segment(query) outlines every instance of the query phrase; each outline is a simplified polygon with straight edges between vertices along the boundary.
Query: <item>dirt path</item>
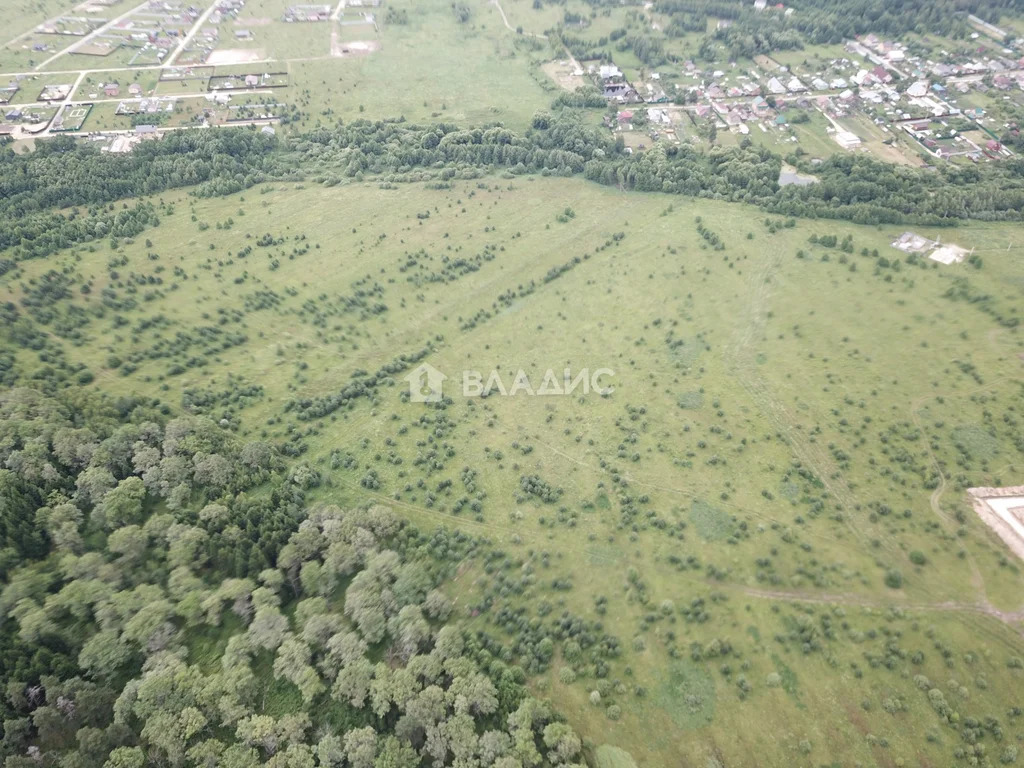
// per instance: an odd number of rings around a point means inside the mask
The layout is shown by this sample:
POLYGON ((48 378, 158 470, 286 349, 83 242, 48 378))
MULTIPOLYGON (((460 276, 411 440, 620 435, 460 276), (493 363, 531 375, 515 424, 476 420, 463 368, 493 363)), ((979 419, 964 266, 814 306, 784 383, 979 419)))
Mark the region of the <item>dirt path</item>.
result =
POLYGON ((986 602, 977 604, 952 601, 928 602, 912 602, 897 600, 888 601, 841 593, 810 593, 797 591, 773 590, 738 585, 734 585, 737 590, 749 596, 766 599, 813 604, 832 604, 879 609, 898 608, 915 611, 971 613, 992 617, 1007 625, 1020 636, 1024 638, 1024 627, 1014 626, 1024 622, 1024 610, 1010 612, 997 609, 986 602))
MULTIPOLYGON (((941 499, 947 488, 947 478, 941 464, 931 448, 929 441, 924 441, 928 458, 940 480, 928 499, 933 513, 944 528, 952 526, 954 522, 944 511, 941 506, 941 499)), ((911 418, 919 432, 924 432, 919 413, 926 403, 939 397, 952 398, 962 398, 987 390, 1008 379, 1004 377, 993 382, 963 393, 931 393, 915 400, 911 405, 911 418)), ((968 550, 967 561, 971 571, 971 585, 979 595, 981 607, 995 615, 1001 612, 993 606, 989 600, 984 578, 977 564, 976 558, 968 550)))
MULTIPOLYGON (((510 31, 519 34, 519 30, 511 25, 501 5, 500 0, 490 0, 496 7, 501 17, 506 28, 510 31)), ((543 34, 539 34, 522 32, 523 36, 532 37, 538 39, 547 39, 547 36, 543 34)))
MULTIPOLYGON (((831 458, 818 444, 809 440, 801 429, 794 427, 794 420, 781 400, 774 394, 758 371, 755 350, 766 325, 771 282, 781 263, 779 255, 766 255, 751 279, 751 293, 746 304, 747 314, 736 336, 726 349, 728 362, 738 380, 779 433, 785 435, 787 445, 799 461, 812 471, 842 511, 843 522, 847 529, 868 552, 870 547, 867 537, 849 517, 856 504, 854 495, 831 458)), ((883 546, 892 548, 887 541, 883 546)))

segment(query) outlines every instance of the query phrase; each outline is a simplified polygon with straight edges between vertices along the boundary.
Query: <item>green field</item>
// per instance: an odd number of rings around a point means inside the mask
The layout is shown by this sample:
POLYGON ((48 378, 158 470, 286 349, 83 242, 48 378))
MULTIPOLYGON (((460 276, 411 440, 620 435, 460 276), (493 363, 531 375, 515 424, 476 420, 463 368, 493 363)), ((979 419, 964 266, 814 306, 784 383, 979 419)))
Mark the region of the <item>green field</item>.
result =
MULTIPOLYGON (((602 188, 576 179, 491 177, 442 188, 273 184, 217 200, 167 192, 159 202, 161 224, 131 241, 100 241, 41 262, 24 262, 0 280, 0 299, 20 302, 54 274, 65 275, 71 296, 47 308, 47 325, 69 359, 96 374, 91 386, 114 397, 148 393, 187 412, 208 415, 245 439, 268 439, 326 477, 315 497, 345 507, 380 501, 427 530, 440 525, 488 537, 499 555, 468 559, 449 589, 462 623, 507 640, 539 695, 550 697, 592 748, 605 743, 625 749, 643 766, 765 764, 947 765, 961 741, 959 728, 942 723, 929 689, 939 689, 960 718, 997 717, 1011 740, 1022 728, 1006 711, 1020 700, 1024 671, 1007 665, 1021 655, 1021 566, 970 511, 965 487, 1019 483, 1024 464, 1019 439, 1024 398, 1020 332, 1004 319, 1019 317, 1023 284, 1019 225, 973 223, 923 234, 975 249, 982 262, 943 267, 907 260, 888 243, 903 230, 826 221, 769 222, 753 207, 602 188), (521 368, 537 386, 544 371, 612 369, 613 394, 465 398, 458 389, 462 370, 498 371, 507 388, 521 368), (603 661, 558 639, 555 620, 565 612, 617 639, 621 652, 603 661), (449 375, 442 406, 410 402, 404 379, 415 364, 395 360, 422 351, 424 360, 449 375), (810 236, 852 238, 849 249, 812 245, 810 236), (519 631, 509 615, 520 610, 541 629, 519 631), (555 636, 550 653, 538 648, 541 636, 555 636), (357 385, 388 366, 365 391, 357 385)), ((14 366, 27 378, 49 365, 32 351, 19 350, 14 366)))

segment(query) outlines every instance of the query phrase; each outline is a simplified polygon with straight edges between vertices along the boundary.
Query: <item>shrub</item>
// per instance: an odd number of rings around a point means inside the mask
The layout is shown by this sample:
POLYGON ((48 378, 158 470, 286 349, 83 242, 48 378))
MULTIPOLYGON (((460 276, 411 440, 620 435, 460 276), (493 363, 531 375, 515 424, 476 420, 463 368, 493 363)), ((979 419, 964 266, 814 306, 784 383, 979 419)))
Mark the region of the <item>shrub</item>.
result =
POLYGON ((886 572, 884 580, 885 585, 893 589, 898 589, 902 587, 903 583, 903 577, 901 572, 897 569, 891 569, 886 572))

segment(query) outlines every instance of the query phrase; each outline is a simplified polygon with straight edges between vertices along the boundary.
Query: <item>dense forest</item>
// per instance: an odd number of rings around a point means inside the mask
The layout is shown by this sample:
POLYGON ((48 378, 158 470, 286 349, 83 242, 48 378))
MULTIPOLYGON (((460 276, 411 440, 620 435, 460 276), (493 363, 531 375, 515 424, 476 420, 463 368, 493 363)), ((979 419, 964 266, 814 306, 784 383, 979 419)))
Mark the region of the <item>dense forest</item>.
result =
POLYGON ((41 143, 35 152, 23 156, 0 148, 0 251, 12 248, 21 256, 44 256, 61 248, 104 236, 129 237, 156 223, 152 206, 136 202, 131 208, 103 206, 117 200, 155 194, 174 187, 195 186, 197 195, 230 194, 267 179, 285 176, 286 154, 272 151, 275 141, 255 131, 172 131, 162 141, 143 143, 133 153, 110 155, 65 136, 41 143), (68 213, 54 213, 59 208, 71 208, 68 213))
POLYGON ((576 764, 582 742, 548 707, 526 694, 523 671, 498 659, 497 649, 444 624, 453 606, 438 588, 458 561, 483 544, 459 533, 421 534, 384 509, 306 508, 304 494, 319 482, 318 472, 302 464, 285 467, 269 444, 236 441, 228 430, 202 417, 171 417, 159 402, 107 399, 71 389, 55 399, 21 388, 0 395, 0 565, 5 584, 0 594, 0 666, 4 671, 1 754, 8 768, 43 765, 120 768, 150 765, 411 768, 428 759, 439 765, 520 767, 576 764), (298 702, 282 696, 281 688, 298 691, 298 702))

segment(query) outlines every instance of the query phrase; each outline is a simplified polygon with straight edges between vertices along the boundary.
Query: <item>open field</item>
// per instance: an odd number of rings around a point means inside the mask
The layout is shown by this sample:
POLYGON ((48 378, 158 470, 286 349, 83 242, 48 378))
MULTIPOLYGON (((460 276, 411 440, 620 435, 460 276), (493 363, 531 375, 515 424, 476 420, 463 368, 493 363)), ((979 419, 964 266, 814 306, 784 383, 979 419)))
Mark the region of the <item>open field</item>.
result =
MULTIPOLYGON (((323 60, 290 62, 288 68, 300 108, 314 116, 330 110, 334 113, 375 117, 402 115, 411 120, 439 119, 476 124, 499 120, 519 129, 527 125, 534 112, 548 105, 552 96, 540 83, 555 89, 533 60, 532 42, 506 31, 494 6, 481 5, 466 25, 458 24, 445 3, 394 4, 408 11, 408 24, 382 26, 379 38, 380 49, 369 55, 342 56, 323 60), (327 99, 322 91, 309 89, 309 85, 327 82, 330 77, 340 81, 327 99)), ((300 125, 313 125, 316 117, 300 125)))
MULTIPOLYGON (((766 764, 947 764, 961 736, 934 711, 933 683, 964 718, 1006 717, 1024 682, 1013 660, 1024 655, 1021 564, 971 510, 966 488, 1016 484, 1024 471, 1019 442, 1024 364, 1019 327, 995 320, 1020 315, 1022 232, 1018 225, 976 224, 919 233, 976 250, 982 266, 924 264, 889 247, 899 229, 820 221, 769 222, 752 208, 595 186, 576 179, 491 177, 432 190, 424 185, 311 187, 278 184, 217 200, 163 194, 159 225, 130 241, 103 241, 41 262, 24 262, 0 279, 0 300, 20 302, 52 269, 72 287, 47 321, 68 359, 94 372, 93 387, 115 396, 148 393, 187 411, 209 415, 247 439, 269 439, 324 474, 317 498, 344 506, 379 500, 427 529, 440 524, 489 537, 508 559, 466 561, 451 591, 462 621, 507 640, 532 674, 531 685, 559 706, 592 747, 606 742, 627 749, 642 766, 745 765, 754 753, 766 764), (537 386, 544 371, 612 369, 610 394, 466 398, 458 391, 463 369, 498 371, 507 388, 521 368, 537 386), (504 608, 551 626, 564 610, 618 638, 620 654, 598 662, 559 640, 541 665, 504 608), (449 375, 442 406, 410 402, 404 379, 414 366, 395 359, 425 349, 424 361, 449 375), (810 236, 850 238, 850 249, 810 244, 810 236)), ((47 363, 21 349, 14 364, 27 375, 47 363)))

